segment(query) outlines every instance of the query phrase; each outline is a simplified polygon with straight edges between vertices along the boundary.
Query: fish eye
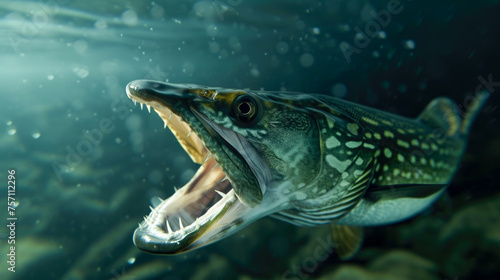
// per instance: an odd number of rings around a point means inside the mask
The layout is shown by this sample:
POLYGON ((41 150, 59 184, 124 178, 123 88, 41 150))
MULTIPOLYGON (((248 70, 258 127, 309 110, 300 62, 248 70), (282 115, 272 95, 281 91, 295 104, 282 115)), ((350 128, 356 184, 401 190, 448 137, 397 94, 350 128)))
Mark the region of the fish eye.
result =
POLYGON ((248 124, 256 120, 258 113, 258 105, 254 98, 249 95, 242 95, 238 97, 233 101, 233 115, 239 122, 248 124))
POLYGON ((241 115, 246 116, 251 116, 255 110, 255 108, 252 103, 248 102, 243 102, 238 105, 238 110, 241 115))

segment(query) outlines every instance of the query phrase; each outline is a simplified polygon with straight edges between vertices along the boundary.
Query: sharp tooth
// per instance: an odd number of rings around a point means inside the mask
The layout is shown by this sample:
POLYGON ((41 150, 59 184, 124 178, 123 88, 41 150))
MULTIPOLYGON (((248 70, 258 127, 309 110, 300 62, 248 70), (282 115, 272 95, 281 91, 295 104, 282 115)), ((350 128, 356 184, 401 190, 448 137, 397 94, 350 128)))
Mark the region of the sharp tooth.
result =
POLYGON ((174 187, 173 187, 176 193, 178 190, 174 185, 174 187))
POLYGON ((167 121, 165 119, 164 121, 164 129, 166 129, 167 125, 167 121))
POLYGON ((207 157, 204 162, 205 163, 209 160, 212 155, 211 152, 207 157))
POLYGON ((133 99, 132 100, 134 104, 135 106, 137 102, 137 101, 133 99))
POLYGON ((168 120, 170 120, 173 114, 173 112, 171 112, 169 116, 168 120))
POLYGON ((155 212, 155 210, 150 204, 149 208, 150 208, 152 212, 155 212))
POLYGON ((168 220, 166 220, 167 230, 168 228, 168 233, 171 234, 173 232, 169 224, 168 220))
POLYGON ((191 129, 190 132, 187 134, 186 138, 190 138, 189 137, 193 131, 191 129))
POLYGON ((217 192, 223 199, 226 195, 224 193, 217 190, 214 191, 217 192))
POLYGON ((182 220, 180 216, 179 219, 179 225, 182 232, 184 229, 182 222, 182 220))
POLYGON ((143 103, 140 103, 141 111, 143 108, 143 103))
POLYGON ((199 219, 200 218, 196 218, 195 223, 195 229, 198 230, 200 228, 199 219))
POLYGON ((228 180, 228 178, 226 175, 220 182, 222 183, 223 182, 227 180, 228 180))
POLYGON ((149 113, 151 112, 151 108, 150 110, 151 106, 150 105, 146 105, 147 108, 149 113))
POLYGON ((217 167, 219 167, 219 166, 218 162, 211 170, 213 170, 217 167))

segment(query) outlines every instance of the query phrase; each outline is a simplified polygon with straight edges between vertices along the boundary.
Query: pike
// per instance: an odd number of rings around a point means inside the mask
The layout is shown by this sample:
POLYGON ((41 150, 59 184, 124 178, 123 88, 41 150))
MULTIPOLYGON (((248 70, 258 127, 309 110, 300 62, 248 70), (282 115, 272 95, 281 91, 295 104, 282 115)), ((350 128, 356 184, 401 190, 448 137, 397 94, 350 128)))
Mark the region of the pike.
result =
POLYGON ((268 215, 299 226, 313 226, 330 223, 337 254, 343 259, 351 258, 359 249, 363 238, 362 227, 384 225, 407 219, 421 212, 434 202, 446 189, 458 167, 464 153, 471 124, 489 95, 486 91, 477 93, 463 114, 449 98, 435 98, 416 119, 410 119, 323 95, 225 89, 189 84, 174 84, 145 80, 138 80, 127 84, 126 91, 129 98, 154 110, 164 121, 193 161, 202 165, 192 179, 167 199, 153 198, 151 212, 134 232, 133 242, 141 250, 155 254, 176 254, 192 250, 226 238, 258 219, 268 215))

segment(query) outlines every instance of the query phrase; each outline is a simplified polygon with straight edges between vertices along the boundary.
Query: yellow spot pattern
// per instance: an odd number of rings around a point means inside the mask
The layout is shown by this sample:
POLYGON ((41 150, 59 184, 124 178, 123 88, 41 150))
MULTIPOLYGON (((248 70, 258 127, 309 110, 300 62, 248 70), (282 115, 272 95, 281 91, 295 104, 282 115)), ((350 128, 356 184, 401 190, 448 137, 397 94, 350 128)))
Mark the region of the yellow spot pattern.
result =
POLYGON ((394 138, 394 134, 390 131, 386 130, 385 132, 384 130, 384 136, 388 138, 394 138))

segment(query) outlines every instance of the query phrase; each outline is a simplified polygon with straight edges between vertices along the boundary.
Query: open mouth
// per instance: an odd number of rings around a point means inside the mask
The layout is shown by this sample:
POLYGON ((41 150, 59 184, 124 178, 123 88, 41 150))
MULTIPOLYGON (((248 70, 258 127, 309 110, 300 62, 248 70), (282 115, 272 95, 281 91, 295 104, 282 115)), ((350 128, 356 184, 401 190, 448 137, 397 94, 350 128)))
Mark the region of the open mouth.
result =
MULTIPOLYGON (((231 181, 216 160, 217 156, 211 153, 200 136, 195 131, 184 119, 160 98, 155 97, 155 95, 142 92, 131 83, 127 87, 127 95, 135 103, 139 102, 142 109, 145 104, 148 111, 152 108, 163 120, 173 133, 194 162, 202 165, 191 180, 168 199, 164 200, 157 198, 152 200, 151 212, 139 226, 134 234, 134 242, 139 249, 152 253, 167 254, 177 254, 206 244, 195 243, 203 234, 212 229, 223 216, 234 206, 245 207, 240 200, 234 189, 231 181)), ((184 106, 182 115, 190 117, 192 125, 194 119, 199 126, 198 131, 203 130, 203 116, 193 108, 184 106)))

